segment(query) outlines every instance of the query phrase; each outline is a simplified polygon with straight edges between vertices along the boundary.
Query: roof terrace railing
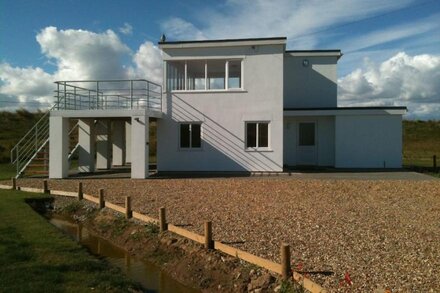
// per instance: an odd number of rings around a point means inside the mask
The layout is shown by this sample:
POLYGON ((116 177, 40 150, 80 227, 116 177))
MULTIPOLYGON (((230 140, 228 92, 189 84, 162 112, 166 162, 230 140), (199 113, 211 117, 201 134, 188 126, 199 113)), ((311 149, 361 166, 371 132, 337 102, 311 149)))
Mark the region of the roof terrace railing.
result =
POLYGON ((162 86, 147 80, 140 79, 138 80, 95 80, 73 81, 59 81, 55 82, 56 86, 55 95, 55 106, 54 110, 93 110, 98 109, 102 110, 115 109, 148 109, 162 111, 162 86))

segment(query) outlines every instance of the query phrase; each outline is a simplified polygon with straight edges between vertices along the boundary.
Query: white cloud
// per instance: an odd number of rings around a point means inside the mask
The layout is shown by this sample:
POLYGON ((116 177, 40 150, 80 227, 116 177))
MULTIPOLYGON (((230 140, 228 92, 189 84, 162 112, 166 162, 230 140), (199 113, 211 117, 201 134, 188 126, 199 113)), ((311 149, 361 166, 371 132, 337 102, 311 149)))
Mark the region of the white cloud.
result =
POLYGON ((355 70, 351 73, 338 80, 340 105, 349 106, 358 106, 401 105, 408 106, 409 110, 408 117, 412 118, 417 117, 431 119, 440 119, 440 75, 440 56, 426 54, 422 55, 410 56, 402 51, 384 62, 377 64, 366 61, 364 68, 355 70))
POLYGON ((147 79, 160 84, 162 80, 162 67, 163 69, 162 57, 160 49, 151 42, 147 41, 140 46, 138 50, 133 57, 133 62, 135 65, 135 67, 131 69, 131 74, 129 75, 142 79, 147 79))
POLYGON ((162 29, 165 31, 167 36, 173 38, 181 40, 182 39, 201 40, 206 38, 204 34, 192 24, 180 18, 176 17, 172 17, 162 23, 162 29))
POLYGON ((1 83, 0 90, 1 104, 8 108, 13 107, 19 107, 28 104, 33 108, 46 107, 52 102, 52 91, 54 87, 53 81, 53 77, 49 74, 45 72, 40 68, 23 68, 13 67, 6 63, 2 63, 0 66, 0 77, 1 83))
POLYGON ((128 23, 123 23, 125 24, 121 27, 119 29, 120 32, 125 35, 132 35, 133 31, 133 27, 128 23))
POLYGON ((346 22, 359 20, 407 6, 413 0, 393 1, 373 0, 369 1, 339 0, 332 1, 322 0, 305 1, 275 0, 271 1, 261 0, 229 0, 223 5, 217 5, 211 9, 196 10, 200 25, 198 26, 183 19, 173 17, 162 23, 162 28, 169 37, 180 40, 187 39, 200 39, 207 38, 212 39, 227 38, 261 37, 284 36, 288 37, 289 45, 299 48, 312 49, 326 33, 309 35, 310 33, 346 22))
POLYGON ((54 27, 47 27, 37 34, 36 38, 45 57, 56 65, 56 70, 52 73, 48 73, 40 68, 24 68, 14 67, 7 63, 0 63, 0 93, 1 99, 0 108, 9 109, 13 106, 18 107, 23 106, 34 109, 44 108, 53 103, 53 92, 55 88, 54 81, 63 80, 129 79, 133 78, 148 79, 160 83, 162 79, 162 58, 159 49, 150 42, 144 42, 134 54, 118 37, 112 30, 101 33, 96 33, 84 30, 59 30, 54 27))
POLYGON ((58 30, 54 27, 47 27, 37 34, 36 38, 41 47, 42 51, 48 59, 56 60, 57 70, 54 75, 59 80, 109 79, 117 79, 125 77, 125 73, 122 63, 122 58, 131 52, 131 51, 118 37, 113 31, 109 30, 103 33, 96 33, 84 30, 58 30))
POLYGON ((346 41, 338 42, 337 46, 343 48, 345 53, 356 51, 377 45, 382 44, 423 34, 431 31, 432 32, 440 28, 440 14, 435 14, 421 20, 403 25, 389 27, 371 32, 358 37, 352 38, 346 41))

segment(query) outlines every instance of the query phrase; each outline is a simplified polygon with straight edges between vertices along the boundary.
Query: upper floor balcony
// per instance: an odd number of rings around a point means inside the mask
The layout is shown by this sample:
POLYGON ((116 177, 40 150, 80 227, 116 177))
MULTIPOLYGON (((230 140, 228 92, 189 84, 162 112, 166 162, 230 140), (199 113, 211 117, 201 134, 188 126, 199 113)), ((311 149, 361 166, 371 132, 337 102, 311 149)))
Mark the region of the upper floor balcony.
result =
POLYGON ((162 89, 161 85, 155 83, 144 79, 136 80, 93 80, 71 81, 59 81, 55 82, 56 86, 55 95, 55 104, 53 110, 141 110, 145 109, 162 112, 162 89))

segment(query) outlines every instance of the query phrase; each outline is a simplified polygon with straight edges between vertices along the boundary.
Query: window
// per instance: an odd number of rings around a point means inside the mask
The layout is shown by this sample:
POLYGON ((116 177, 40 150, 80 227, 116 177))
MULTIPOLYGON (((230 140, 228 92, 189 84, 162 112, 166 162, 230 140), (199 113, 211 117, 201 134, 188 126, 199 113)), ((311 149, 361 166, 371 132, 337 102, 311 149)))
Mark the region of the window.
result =
POLYGON ((217 90, 240 89, 242 88, 242 60, 219 60, 198 60, 176 61, 167 61, 167 89, 172 91, 175 90, 181 91, 186 90, 194 91, 195 90, 217 90))
POLYGON ((186 61, 187 67, 187 88, 185 89, 192 90, 204 90, 206 89, 205 84, 206 84, 205 69, 205 61, 203 60, 193 60, 191 61, 186 61))
POLYGON ((241 60, 234 60, 228 62, 228 75, 229 73, 228 80, 228 88, 233 89, 238 89, 242 87, 241 84, 241 60))
POLYGON ((246 148, 268 148, 269 146, 269 123, 267 122, 246 122, 246 148))
POLYGON ((225 61, 223 60, 208 60, 207 63, 207 67, 208 89, 224 89, 226 88, 225 79, 225 61))
POLYGON ((167 70, 168 74, 167 83, 167 88, 171 90, 184 90, 185 88, 185 61, 174 61, 170 62, 167 62, 167 70))
POLYGON ((180 126, 180 148, 201 148, 201 124, 199 123, 181 123, 180 126))
POLYGON ((311 122, 307 122, 309 123, 299 123, 299 146, 314 146, 315 144, 315 123, 311 122))

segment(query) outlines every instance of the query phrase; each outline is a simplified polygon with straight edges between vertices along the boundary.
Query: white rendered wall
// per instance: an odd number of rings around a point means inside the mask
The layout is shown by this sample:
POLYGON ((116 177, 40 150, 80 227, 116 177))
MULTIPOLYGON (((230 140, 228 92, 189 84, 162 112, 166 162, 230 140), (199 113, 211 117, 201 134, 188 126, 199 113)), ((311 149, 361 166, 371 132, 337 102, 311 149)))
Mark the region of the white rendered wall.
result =
POLYGON ((142 115, 140 116, 132 116, 131 121, 131 153, 134 155, 131 164, 131 178, 136 179, 143 179, 148 177, 149 165, 149 117, 146 115, 142 115))
POLYGON ((402 164, 402 115, 380 115, 342 116, 335 117, 335 159, 336 167, 341 168, 401 168, 402 164))
POLYGON ((298 151, 298 124, 301 122, 315 122, 316 134, 316 166, 334 166, 335 162, 335 118, 332 116, 308 116, 306 117, 286 117, 284 124, 284 165, 294 166, 300 164, 301 160, 297 157, 301 155, 298 151))
POLYGON ((104 120, 98 120, 95 130, 96 132, 96 169, 110 169, 111 165, 111 144, 110 140, 111 128, 111 121, 106 119, 104 120))
POLYGON ((211 58, 245 56, 243 61, 244 91, 224 92, 174 93, 168 96, 164 95, 165 102, 164 107, 165 114, 163 119, 158 119, 158 132, 157 162, 159 171, 282 171, 283 157, 283 60, 284 46, 280 45, 258 46, 251 48, 251 46, 224 48, 174 49, 165 51, 165 59, 173 57, 204 56, 211 58), (245 150, 245 121, 270 121, 270 151, 250 152, 245 150), (202 150, 179 150, 179 122, 192 122, 202 122, 202 150))
POLYGON ((287 52, 284 58, 284 108, 296 108, 319 107, 337 107, 337 57, 304 57, 290 56, 287 52), (309 60, 309 65, 306 67, 303 66, 303 59, 309 60))
POLYGON ((123 120, 114 120, 113 123, 112 127, 112 131, 113 131, 111 136, 112 142, 112 165, 115 166, 121 166, 125 164, 125 148, 126 150, 125 144, 125 142, 126 144, 124 132, 125 134, 125 121, 123 120))
POLYGON ((95 172, 95 130, 94 119, 78 119, 78 141, 79 145, 78 154, 78 171, 81 173, 95 172))
POLYGON ((55 117, 51 116, 49 122, 49 178, 66 178, 68 175, 69 166, 68 161, 69 135, 68 137, 69 125, 69 119, 61 117, 55 117))

